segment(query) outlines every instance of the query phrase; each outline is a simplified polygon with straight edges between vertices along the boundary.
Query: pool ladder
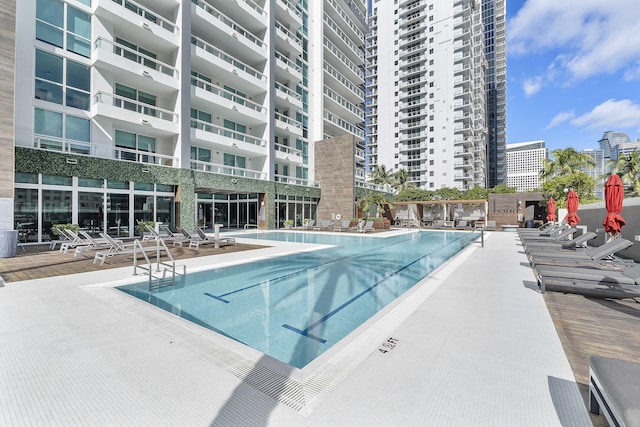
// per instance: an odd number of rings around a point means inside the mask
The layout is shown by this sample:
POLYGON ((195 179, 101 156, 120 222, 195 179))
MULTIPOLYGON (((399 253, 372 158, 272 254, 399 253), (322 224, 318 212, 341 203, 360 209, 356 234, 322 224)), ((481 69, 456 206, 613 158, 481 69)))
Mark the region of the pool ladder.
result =
POLYGON ((481 242, 481 246, 483 249, 484 245, 484 228, 479 227, 477 228, 461 238, 460 241, 460 245, 463 249, 466 242, 465 238, 469 237, 474 236, 474 235, 476 231, 480 231, 481 242))
POLYGON ((162 238, 156 238, 156 260, 153 264, 147 254, 150 248, 144 248, 138 239, 134 240, 133 259, 134 275, 138 274, 138 269, 142 270, 149 276, 148 286, 148 290, 154 290, 163 287, 175 285, 176 275, 176 267, 182 267, 182 276, 186 275, 186 266, 182 265, 176 266, 175 262, 167 246, 162 238), (146 265, 138 265, 138 253, 140 253, 145 257, 146 265), (166 252, 169 261, 161 261, 161 255, 162 251, 166 252), (171 277, 167 278, 167 272, 171 272, 171 277))

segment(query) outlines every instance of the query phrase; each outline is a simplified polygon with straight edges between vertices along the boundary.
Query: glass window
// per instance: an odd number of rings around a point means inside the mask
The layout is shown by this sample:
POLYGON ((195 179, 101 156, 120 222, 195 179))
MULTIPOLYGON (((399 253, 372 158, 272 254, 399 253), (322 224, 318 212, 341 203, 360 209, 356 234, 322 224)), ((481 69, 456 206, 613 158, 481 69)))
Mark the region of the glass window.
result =
POLYGON ((44 175, 43 173, 42 178, 42 182, 43 184, 52 185, 56 185, 71 186, 72 184, 72 178, 70 177, 61 176, 53 175, 44 175))
POLYGON ((213 195, 209 193, 197 193, 197 199, 213 199, 213 195))
POLYGON ((231 154, 224 153, 224 156, 223 161, 225 166, 235 166, 235 156, 231 154))
POLYGON ((45 135, 62 138, 62 114, 60 113, 50 111, 37 108, 35 110, 34 130, 36 134, 45 135))
POLYGON ((58 47, 63 47, 64 4, 59 0, 38 0, 36 4, 36 38, 40 40, 58 47))
POLYGON ((159 196, 155 199, 157 200, 156 211, 156 222, 161 223, 169 226, 172 230, 175 223, 174 210, 174 198, 166 196, 159 196))
POLYGON ((18 231, 18 237, 21 242, 38 241, 38 189, 27 189, 15 188, 14 211, 14 229, 18 231))
POLYGON ((73 61, 67 59, 67 67, 66 82, 67 86, 69 86, 85 91, 90 91, 90 67, 86 65, 73 61))
POLYGON ((103 232, 103 193, 83 192, 78 192, 78 224, 90 234, 96 236, 99 232, 103 232))
POLYGON ((24 173, 15 173, 15 182, 17 183, 21 183, 38 184, 38 175, 36 174, 24 173))
MULTIPOLYGON (((42 240, 49 240, 54 235, 51 229, 53 225, 60 224, 68 224, 72 223, 72 192, 60 190, 42 190, 42 240)), ((44 184, 44 175, 43 182, 44 184)))
POLYGON ((77 53, 86 57, 91 57, 91 19, 90 15, 72 7, 68 7, 67 14, 67 50, 77 53))
POLYGON ((128 190, 129 188, 129 182, 125 181, 109 180, 107 182, 107 188, 114 189, 124 189, 128 190))
POLYGON ((170 185, 156 184, 156 189, 158 192, 162 192, 173 193, 174 191, 174 186, 170 185))
POLYGON ((115 130, 115 142, 116 146, 121 147, 135 149, 136 147, 136 134, 119 130, 115 130))
POLYGON ((62 84, 63 80, 63 58, 59 56, 37 49, 36 50, 36 77, 44 79, 53 82, 62 84))
POLYGON ((138 182, 134 183, 134 188, 135 190, 148 191, 153 191, 154 189, 154 184, 150 183, 145 183, 138 182))
POLYGON ((67 139, 86 142, 90 142, 90 121, 86 119, 69 115, 65 115, 65 135, 67 139))
POLYGON ((104 180, 102 179, 86 178, 79 177, 78 180, 78 186, 81 187, 102 188, 104 187, 104 180))
MULTIPOLYGON (((129 236, 129 194, 119 194, 109 193, 107 196, 107 208, 106 225, 108 234, 114 236, 129 236)), ((114 181, 109 181, 109 184, 116 182, 114 181)))

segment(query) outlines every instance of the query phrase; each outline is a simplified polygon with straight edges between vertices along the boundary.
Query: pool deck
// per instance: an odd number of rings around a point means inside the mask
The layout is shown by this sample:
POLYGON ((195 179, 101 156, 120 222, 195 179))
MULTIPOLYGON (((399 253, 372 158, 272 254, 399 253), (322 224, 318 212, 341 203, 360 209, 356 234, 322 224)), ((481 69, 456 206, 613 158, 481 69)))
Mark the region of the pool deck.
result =
MULTIPOLYGON (((12 425, 259 426, 367 426, 392 425, 527 426, 590 426, 595 418, 589 416, 582 394, 549 310, 513 232, 495 232, 486 234, 485 248, 474 242, 457 257, 437 270, 395 305, 374 318, 365 332, 350 335, 336 353, 301 370, 287 369, 233 342, 222 341, 213 333, 156 308, 145 305, 101 282, 108 280, 120 283, 130 280, 131 267, 8 283, 0 288, 0 425, 12 425), (305 384, 292 399, 308 400, 305 408, 286 403, 294 382, 305 384), (247 359, 237 355, 246 350, 247 359)), ((245 260, 251 256, 271 257, 296 248, 284 245, 276 247, 183 260, 189 271, 245 260)))

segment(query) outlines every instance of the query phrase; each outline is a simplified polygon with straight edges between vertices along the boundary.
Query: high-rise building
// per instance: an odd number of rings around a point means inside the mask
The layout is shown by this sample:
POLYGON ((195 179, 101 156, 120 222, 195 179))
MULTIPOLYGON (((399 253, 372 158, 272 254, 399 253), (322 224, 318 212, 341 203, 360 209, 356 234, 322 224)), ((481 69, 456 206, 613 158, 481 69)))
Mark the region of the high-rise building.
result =
POLYGON ((0 51, 10 53, 16 84, 2 83, 3 94, 16 94, 10 126, 15 152, 15 179, 9 212, 15 227, 23 229, 26 241, 42 241, 50 238, 52 226, 57 223, 75 223, 92 230, 131 236, 137 219, 210 228, 215 222, 231 228, 260 222, 273 227, 288 219, 313 218, 320 192, 315 179, 313 141, 348 135, 356 139, 357 180, 364 181, 364 40, 367 29, 365 0, 36 0, 30 1, 0 0, 14 26, 4 25, 0 51))
POLYGON ((616 153, 615 146, 622 143, 627 143, 631 142, 629 136, 625 133, 621 132, 605 131, 603 137, 598 141, 599 147, 603 150, 605 158, 609 158, 616 159, 616 153))
POLYGON ((506 186, 513 187, 519 192, 524 192, 541 188, 540 173, 544 166, 544 161, 547 157, 548 151, 545 147, 544 141, 535 141, 516 143, 506 145, 506 157, 507 171, 506 186))
POLYGON ((600 199, 604 199, 604 174, 608 172, 607 167, 607 163, 608 159, 605 157, 603 149, 583 149, 582 153, 590 155, 594 161, 594 165, 595 166, 583 169, 587 174, 593 178, 595 182, 594 196, 600 199))
POLYGON ((451 2, 419 0, 373 0, 369 21, 370 30, 367 40, 367 163, 369 170, 383 164, 389 169, 406 169, 409 173, 409 181, 424 189, 455 187, 462 190, 504 182, 506 177, 505 140, 506 83, 505 40, 505 0, 455 0, 451 2))

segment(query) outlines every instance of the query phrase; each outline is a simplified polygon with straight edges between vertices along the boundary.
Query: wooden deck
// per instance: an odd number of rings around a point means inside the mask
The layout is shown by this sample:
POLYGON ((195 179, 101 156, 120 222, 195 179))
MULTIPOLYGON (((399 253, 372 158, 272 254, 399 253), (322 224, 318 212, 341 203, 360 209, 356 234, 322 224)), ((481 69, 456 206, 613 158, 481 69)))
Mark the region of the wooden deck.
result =
MULTIPOLYGON (((577 383, 588 408, 589 359, 592 354, 631 361, 640 362, 640 299, 613 300, 590 298, 579 295, 554 292, 546 292, 543 296, 573 371, 577 383)), ((593 426, 608 426, 604 416, 592 416, 593 426)))
MULTIPOLYGON (((32 246, 25 246, 25 252, 20 248, 15 258, 0 258, 0 276, 6 283, 94 271, 100 271, 112 268, 132 266, 132 255, 117 255, 106 259, 104 265, 93 264, 94 251, 88 251, 84 256, 74 257, 72 249, 66 255, 58 250, 49 250, 48 245, 36 245, 32 246)), ((214 255, 219 254, 250 250, 264 247, 264 245, 237 244, 236 246, 228 245, 217 249, 210 245, 205 245, 196 250, 190 248, 168 245, 171 254, 175 260, 214 255)), ((138 258, 144 260, 141 254, 138 258)))

